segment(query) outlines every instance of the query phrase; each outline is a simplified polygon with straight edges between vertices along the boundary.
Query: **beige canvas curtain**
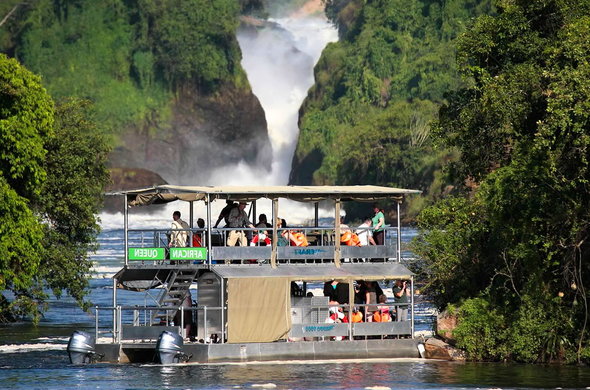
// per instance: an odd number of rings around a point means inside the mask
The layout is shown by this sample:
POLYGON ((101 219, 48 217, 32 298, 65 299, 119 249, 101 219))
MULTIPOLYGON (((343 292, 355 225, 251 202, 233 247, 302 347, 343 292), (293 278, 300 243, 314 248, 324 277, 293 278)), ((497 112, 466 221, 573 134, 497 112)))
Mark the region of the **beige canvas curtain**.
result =
POLYGON ((289 278, 236 278, 228 280, 227 288, 228 298, 228 317, 227 321, 228 343, 266 342, 270 342, 286 338, 291 328, 290 283, 289 278))

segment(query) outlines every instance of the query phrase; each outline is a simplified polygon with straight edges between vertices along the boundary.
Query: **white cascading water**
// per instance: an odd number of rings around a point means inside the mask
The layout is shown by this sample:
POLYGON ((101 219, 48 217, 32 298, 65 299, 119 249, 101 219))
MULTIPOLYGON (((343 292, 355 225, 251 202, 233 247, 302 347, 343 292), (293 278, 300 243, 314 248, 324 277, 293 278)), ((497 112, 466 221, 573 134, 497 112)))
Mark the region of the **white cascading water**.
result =
POLYGON ((299 109, 309 89, 314 83, 313 69, 326 45, 337 40, 337 31, 322 14, 306 15, 298 12, 295 16, 269 19, 268 25, 260 29, 255 33, 250 33, 246 30, 239 32, 238 39, 243 56, 242 65, 246 72, 253 91, 259 100, 265 112, 272 149, 272 164, 270 173, 263 167, 249 165, 242 163, 217 169, 211 175, 211 184, 239 185, 244 184, 277 185, 287 185, 293 156, 299 133, 298 122, 299 109), (228 176, 228 172, 237 173, 228 176))
MULTIPOLYGON (((310 0, 299 10, 287 16, 274 14, 263 27, 258 27, 255 33, 246 29, 240 31, 237 38, 243 55, 242 66, 245 70, 253 92, 259 100, 265 113, 272 150, 272 163, 269 172, 268 167, 242 162, 213 169, 208 181, 199 184, 207 185, 287 185, 293 156, 299 134, 298 121, 298 113, 310 87, 315 83, 313 69, 326 45, 338 39, 337 30, 328 21, 322 11, 321 0, 310 0)), ((172 210, 179 209, 188 218, 188 206, 176 203, 157 213, 139 218, 130 218, 130 226, 136 228, 170 225, 172 210)), ((289 223, 300 223, 310 218, 312 206, 282 201, 280 215, 286 217, 289 223)), ((121 214, 110 215, 102 213, 101 217, 103 229, 121 228, 121 214)), ((271 214, 271 201, 259 200, 257 204, 257 213, 271 214)), ((198 202, 195 206, 195 217, 204 217, 207 212, 204 205, 198 202)), ((224 202, 213 202, 212 206, 214 218, 224 205, 224 202)), ((326 211, 325 216, 332 216, 330 211, 326 211)))

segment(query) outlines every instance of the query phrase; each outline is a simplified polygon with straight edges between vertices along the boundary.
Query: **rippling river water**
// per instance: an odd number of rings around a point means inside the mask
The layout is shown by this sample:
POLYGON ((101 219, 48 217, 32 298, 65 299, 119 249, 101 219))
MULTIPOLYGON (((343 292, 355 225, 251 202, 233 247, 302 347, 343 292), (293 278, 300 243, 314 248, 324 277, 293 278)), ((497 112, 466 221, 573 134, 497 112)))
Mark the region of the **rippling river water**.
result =
MULTIPOLYGON (((51 300, 49 310, 38 327, 23 323, 0 327, 0 388, 21 389, 66 389, 75 388, 120 389, 168 388, 179 389, 207 388, 214 389, 245 388, 311 389, 328 388, 373 389, 398 388, 428 389, 439 388, 590 388, 590 369, 586 367, 573 367, 503 364, 480 364, 431 361, 416 359, 324 362, 272 362, 261 364, 218 364, 173 366, 96 364, 87 366, 70 366, 65 348, 72 330, 93 330, 94 317, 79 310, 71 299, 51 300)), ((107 306, 111 304, 112 285, 110 277, 122 265, 122 230, 106 230, 100 237, 100 249, 93 257, 97 273, 91 283, 91 299, 94 304, 107 306)), ((417 330, 429 329, 430 318, 428 308, 421 307, 417 316, 417 330)), ((137 294, 123 292, 118 296, 121 304, 136 304, 137 294)))

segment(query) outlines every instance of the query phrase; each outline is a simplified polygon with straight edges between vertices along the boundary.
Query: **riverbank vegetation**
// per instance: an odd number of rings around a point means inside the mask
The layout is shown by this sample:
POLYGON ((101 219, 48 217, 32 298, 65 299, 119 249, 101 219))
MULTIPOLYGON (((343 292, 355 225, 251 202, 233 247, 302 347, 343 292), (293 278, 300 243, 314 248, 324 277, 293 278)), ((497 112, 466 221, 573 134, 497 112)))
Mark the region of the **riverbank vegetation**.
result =
POLYGON ((170 116, 171 103, 184 87, 212 93, 225 83, 244 86, 248 83, 239 63, 241 56, 235 36, 241 7, 256 7, 256 1, 217 0, 213 1, 199 0, 169 1, 141 0, 124 1, 116 0, 97 1, 79 0, 64 1, 42 0, 24 3, 19 0, 9 0, 0 4, 0 17, 7 16, 14 9, 0 33, 0 50, 16 58, 32 71, 43 76, 44 86, 54 98, 76 97, 92 100, 95 104, 96 114, 102 130, 115 139, 126 126, 165 128, 170 116))
POLYGON ((490 1, 456 0, 443 2, 426 0, 363 1, 349 0, 328 0, 326 13, 340 31, 340 41, 329 45, 324 51, 315 71, 316 82, 301 110, 300 133, 290 181, 294 184, 374 184, 423 190, 427 196, 410 199, 406 216, 412 218, 425 204, 451 191, 453 183, 441 169, 445 161, 456 158, 454 149, 448 148, 434 148, 429 123, 436 118, 438 108, 445 100, 444 93, 462 86, 455 64, 455 39, 475 16, 494 12, 490 1))
POLYGON ((64 290, 84 308, 90 304, 84 299, 91 265, 87 255, 94 246, 99 229, 97 217, 108 175, 105 165, 109 149, 104 138, 96 128, 88 101, 68 100, 56 104, 43 87, 40 78, 23 67, 17 61, 0 54, 0 215, 0 304, 0 322, 12 321, 21 317, 31 317, 37 322, 43 312, 50 292, 59 298, 64 290))
POLYGON ((497 16, 483 15, 458 39, 458 64, 466 84, 449 95, 433 128, 437 142, 459 151, 459 159, 451 166, 455 176, 463 182, 461 192, 424 210, 418 218, 421 234, 415 245, 415 252, 424 259, 420 276, 428 282, 425 291, 440 309, 448 309, 458 316, 459 324, 453 334, 458 346, 466 350, 470 358, 478 360, 513 360, 525 362, 547 362, 551 361, 590 362, 588 288, 590 284, 590 193, 589 189, 590 117, 590 1, 584 0, 497 1, 497 16))

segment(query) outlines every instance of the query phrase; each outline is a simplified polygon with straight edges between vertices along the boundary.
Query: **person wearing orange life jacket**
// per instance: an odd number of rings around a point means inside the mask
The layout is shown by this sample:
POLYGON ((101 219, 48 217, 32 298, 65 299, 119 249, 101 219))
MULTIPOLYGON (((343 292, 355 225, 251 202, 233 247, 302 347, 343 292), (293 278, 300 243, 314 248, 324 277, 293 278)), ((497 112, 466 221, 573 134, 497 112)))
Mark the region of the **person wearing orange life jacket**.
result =
POLYGON ((356 307, 354 309, 353 307, 353 312, 351 317, 352 323, 358 323, 363 322, 363 315, 361 311, 356 307))
POLYGON ((361 246, 361 243, 359 238, 357 234, 350 231, 346 231, 341 235, 341 239, 340 240, 344 245, 351 246, 361 246))
POLYGON ((373 322, 388 322, 392 321, 389 306, 386 305, 387 299, 387 297, 383 294, 382 293, 379 297, 379 306, 378 304, 377 309, 373 314, 373 322))

